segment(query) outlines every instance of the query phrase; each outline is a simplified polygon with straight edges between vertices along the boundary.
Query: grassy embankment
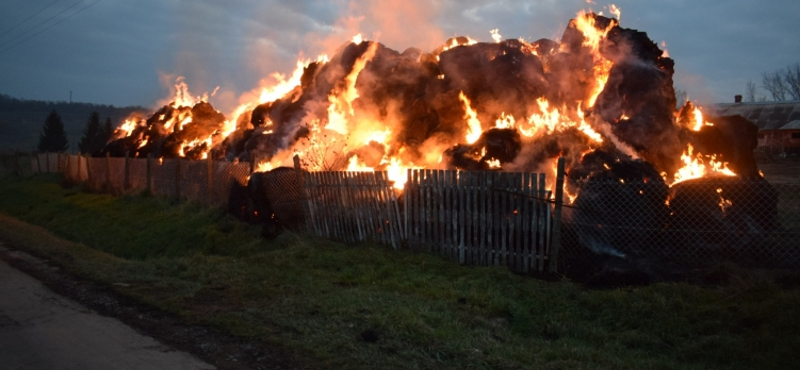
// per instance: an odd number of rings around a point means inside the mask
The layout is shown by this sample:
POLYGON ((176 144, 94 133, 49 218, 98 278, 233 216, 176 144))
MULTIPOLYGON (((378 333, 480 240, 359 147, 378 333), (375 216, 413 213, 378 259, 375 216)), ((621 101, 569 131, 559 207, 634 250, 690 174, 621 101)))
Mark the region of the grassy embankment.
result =
POLYGON ((216 210, 134 195, 117 198, 81 192, 80 188, 61 189, 56 176, 42 176, 27 180, 4 176, 0 178, 0 238, 9 245, 46 258, 75 274, 107 285, 121 293, 194 321, 211 325, 231 333, 285 346, 289 351, 330 368, 355 369, 469 368, 514 369, 547 368, 686 369, 782 369, 796 367, 800 345, 800 279, 793 273, 741 271, 729 266, 716 271, 724 282, 715 288, 673 283, 608 290, 590 290, 568 282, 546 282, 514 275, 503 268, 462 267, 434 256, 400 251, 370 244, 348 246, 325 240, 285 233, 272 242, 259 239, 257 227, 245 225, 216 210), (364 341, 361 334, 369 329, 378 335, 375 342, 364 341))

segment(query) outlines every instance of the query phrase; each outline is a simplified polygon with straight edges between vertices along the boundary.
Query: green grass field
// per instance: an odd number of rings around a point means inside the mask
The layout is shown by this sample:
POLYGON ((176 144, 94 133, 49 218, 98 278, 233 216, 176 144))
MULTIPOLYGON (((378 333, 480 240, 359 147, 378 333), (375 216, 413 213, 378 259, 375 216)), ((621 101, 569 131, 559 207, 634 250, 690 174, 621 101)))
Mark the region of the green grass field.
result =
POLYGON ((324 367, 340 369, 786 369, 796 367, 800 356, 800 275, 792 272, 741 270, 727 264, 711 272, 723 283, 708 287, 677 283, 661 283, 643 287, 592 290, 567 281, 549 282, 516 275, 503 268, 463 267, 435 256, 401 251, 372 244, 348 245, 286 232, 271 242, 259 238, 259 228, 244 224, 215 209, 143 196, 114 197, 82 192, 79 187, 61 188, 57 175, 28 178, 0 177, 0 238, 8 245, 48 259, 73 274, 105 284, 127 296, 233 334, 272 343, 324 367), (364 341, 362 332, 375 333, 376 341, 364 341))

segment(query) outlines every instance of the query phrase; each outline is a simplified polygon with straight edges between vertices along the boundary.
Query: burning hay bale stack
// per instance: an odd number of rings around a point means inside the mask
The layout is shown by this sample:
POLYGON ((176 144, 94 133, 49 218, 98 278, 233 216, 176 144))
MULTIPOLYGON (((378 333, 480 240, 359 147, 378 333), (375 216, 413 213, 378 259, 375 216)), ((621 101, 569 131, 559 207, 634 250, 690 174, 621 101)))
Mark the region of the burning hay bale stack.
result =
MULTIPOLYGON (((431 53, 412 48, 399 52, 359 36, 339 47, 332 56, 301 63, 291 77, 261 91, 258 99, 240 106, 227 118, 202 98, 192 98, 182 80, 176 86, 178 97, 145 120, 133 120, 123 124, 105 150, 113 155, 200 158, 252 162, 260 171, 251 177, 250 196, 262 213, 279 214, 283 206, 266 190, 270 169, 289 165, 295 153, 308 171, 332 170, 387 171, 397 190, 402 191, 407 169, 422 168, 554 173, 557 157, 565 157, 569 180, 565 189, 573 211, 566 214, 567 231, 575 233, 575 246, 599 254, 632 259, 667 246, 659 238, 693 248, 717 249, 721 242, 704 240, 680 230, 703 223, 726 230, 751 230, 751 238, 738 239, 739 248, 749 248, 745 240, 756 240, 759 234, 778 228, 774 192, 758 172, 752 152, 755 145, 755 126, 740 117, 704 118, 701 111, 690 103, 677 112, 673 80, 675 62, 643 32, 620 27, 619 20, 581 11, 566 27, 560 42, 544 39, 530 43, 523 40, 502 40, 498 33, 494 42, 478 42, 467 37, 452 38, 431 53), (734 205, 719 207, 719 191, 705 185, 717 177, 724 177, 723 194, 743 193, 725 199, 734 205), (679 232, 680 238, 664 237, 679 232)), ((282 223, 295 224, 287 215, 282 223)))

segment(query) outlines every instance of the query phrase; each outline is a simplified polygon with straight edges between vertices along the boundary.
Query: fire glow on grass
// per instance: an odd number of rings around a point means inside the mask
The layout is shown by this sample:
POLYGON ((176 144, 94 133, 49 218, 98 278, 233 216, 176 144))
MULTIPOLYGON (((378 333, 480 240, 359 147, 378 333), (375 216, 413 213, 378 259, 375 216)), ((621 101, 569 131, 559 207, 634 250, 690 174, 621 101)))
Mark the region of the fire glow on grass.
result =
MULTIPOLYGON (((574 42, 528 43, 521 39, 503 40, 497 28, 490 31, 492 42, 481 43, 468 37, 453 37, 431 53, 411 50, 399 54, 358 34, 331 55, 299 60, 290 76, 275 73, 260 82, 260 87, 240 97, 240 104, 226 118, 209 106, 197 107, 208 102, 209 94, 194 97, 181 77, 175 82, 175 98, 149 120, 127 119, 115 132, 115 140, 130 138, 137 155, 143 155, 171 135, 179 142, 172 155, 193 158, 257 159, 256 171, 265 171, 292 164, 291 157, 297 153, 307 170, 387 171, 397 190, 404 187, 408 168, 470 168, 456 163, 460 152, 475 168, 554 173, 557 156, 569 156, 572 166, 591 151, 612 148, 637 160, 644 154, 633 149, 630 138, 618 137, 615 127, 637 119, 635 111, 624 110, 609 117, 602 106, 614 65, 603 45, 623 42, 611 36, 619 38, 619 7, 608 7, 617 20, 581 10, 566 29, 581 40, 574 42), (464 66, 497 64, 502 67, 510 66, 517 81, 496 81, 480 75, 464 75, 464 66), (497 135, 520 148, 510 158, 499 155, 488 135, 497 135), (510 94, 492 92, 525 90, 525 99, 507 101, 510 94), (544 159, 535 162, 522 158, 533 153, 544 159), (565 72, 558 69, 570 68, 573 57, 580 68, 565 72), (283 112, 300 112, 283 119, 283 112), (536 148, 554 146, 550 153, 536 148), (528 58, 523 71, 519 60, 528 58), (237 147, 252 148, 235 153, 237 147), (394 83, 384 89, 381 83, 394 83)), ((700 155, 684 145, 681 168, 667 168, 675 183, 716 173, 731 176, 734 172, 712 155, 700 155)), ((697 108, 690 128, 698 132, 706 124, 697 108)))

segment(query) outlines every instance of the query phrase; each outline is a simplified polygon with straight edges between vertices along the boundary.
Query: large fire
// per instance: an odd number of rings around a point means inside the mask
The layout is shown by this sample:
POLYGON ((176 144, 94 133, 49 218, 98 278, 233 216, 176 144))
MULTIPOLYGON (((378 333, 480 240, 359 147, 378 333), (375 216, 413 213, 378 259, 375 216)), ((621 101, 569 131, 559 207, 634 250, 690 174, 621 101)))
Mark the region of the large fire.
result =
POLYGON ((398 190, 405 185, 407 168, 504 170, 554 173, 556 158, 566 156, 571 174, 607 169, 610 161, 642 161, 653 167, 669 185, 714 174, 735 177, 727 155, 692 146, 693 138, 717 127, 704 119, 700 110, 690 105, 678 112, 672 85, 673 60, 642 32, 619 27, 620 8, 613 6, 609 9, 616 19, 581 11, 568 25, 560 42, 544 39, 533 42, 514 39, 503 40, 497 29, 491 31, 492 42, 478 42, 468 37, 452 38, 430 53, 411 48, 401 53, 358 35, 328 56, 299 61, 292 75, 273 74, 235 110, 226 116, 209 105, 209 95, 192 96, 182 78, 176 81, 174 99, 147 119, 135 118, 124 121, 105 150, 115 155, 202 158, 255 161, 257 172, 290 165, 292 156, 298 154, 307 170, 386 170, 398 190))

